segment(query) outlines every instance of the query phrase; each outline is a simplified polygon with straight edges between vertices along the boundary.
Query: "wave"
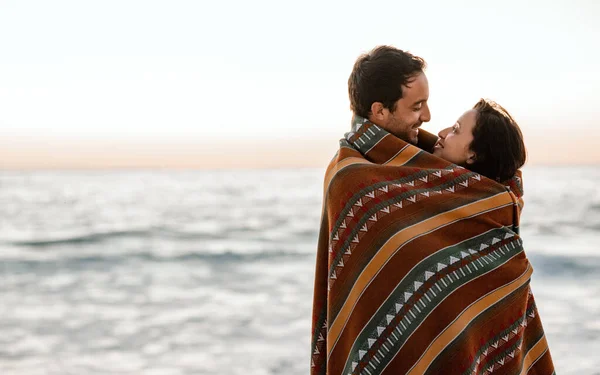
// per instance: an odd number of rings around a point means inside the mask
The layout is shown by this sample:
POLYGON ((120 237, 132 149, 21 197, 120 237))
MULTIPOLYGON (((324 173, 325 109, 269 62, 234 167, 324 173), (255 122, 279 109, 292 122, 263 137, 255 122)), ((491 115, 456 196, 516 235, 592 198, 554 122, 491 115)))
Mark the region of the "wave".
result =
POLYGON ((557 220, 551 223, 545 223, 529 222, 523 223, 522 227, 528 230, 532 230, 540 234, 554 235, 564 233, 565 231, 574 229, 583 231, 600 232, 600 222, 579 220, 580 221, 571 221, 557 220))
POLYGON ((182 254, 170 257, 161 256, 157 256, 154 254, 138 254, 138 258, 151 262, 184 262, 200 260, 215 263, 249 262, 267 260, 279 260, 283 258, 304 258, 311 255, 305 252, 291 251, 262 251, 243 253, 232 251, 226 251, 219 253, 190 253, 182 254))
POLYGON ((100 242, 107 239, 130 237, 142 237, 147 235, 148 231, 141 230, 137 231, 115 231, 100 233, 94 233, 55 239, 47 239, 27 241, 19 241, 5 242, 5 244, 16 246, 39 247, 61 245, 91 243, 100 242))
POLYGON ((137 238, 160 237, 173 239, 190 240, 198 240, 219 239, 224 237, 218 235, 205 233, 198 233, 180 232, 162 228, 151 228, 153 229, 139 230, 113 231, 75 235, 62 238, 21 241, 11 241, 5 242, 2 244, 23 247, 46 247, 60 245, 85 244, 97 243, 114 239, 129 238, 137 238))
POLYGON ((588 210, 598 212, 600 212, 600 202, 591 203, 588 207, 588 210))
MULTIPOLYGON (((61 238, 50 238, 34 240, 17 240, 0 242, 0 245, 5 245, 19 247, 39 248, 76 245, 82 245, 106 242, 119 239, 144 239, 149 238, 170 240, 171 241, 196 241, 219 240, 240 240, 265 243, 274 243, 279 241, 270 237, 261 230, 256 230, 243 227, 239 228, 230 228, 221 232, 214 233, 198 232, 185 232, 162 228, 156 228, 141 230, 112 231, 82 234, 68 236, 61 238)), ((316 240, 318 233, 316 229, 304 230, 295 230, 291 229, 285 235, 288 239, 293 241, 316 240)))
POLYGON ((597 278, 600 265, 600 257, 594 256, 569 256, 568 254, 562 255, 552 255, 537 253, 529 253, 528 257, 535 271, 535 274, 541 274, 552 278, 571 277, 578 279, 585 277, 590 277, 597 278))
POLYGON ((219 253, 210 253, 192 252, 169 256, 163 256, 148 252, 124 254, 97 254, 73 256, 64 254, 56 257, 33 259, 20 259, 16 258, 2 259, 0 272, 8 270, 18 270, 24 268, 33 268, 42 267, 74 269, 84 268, 92 266, 113 266, 132 262, 167 263, 192 262, 199 261, 216 265, 229 265, 237 263, 249 263, 269 260, 280 261, 284 259, 304 259, 312 257, 313 253, 300 252, 288 250, 284 251, 261 251, 245 253, 226 251, 219 253))

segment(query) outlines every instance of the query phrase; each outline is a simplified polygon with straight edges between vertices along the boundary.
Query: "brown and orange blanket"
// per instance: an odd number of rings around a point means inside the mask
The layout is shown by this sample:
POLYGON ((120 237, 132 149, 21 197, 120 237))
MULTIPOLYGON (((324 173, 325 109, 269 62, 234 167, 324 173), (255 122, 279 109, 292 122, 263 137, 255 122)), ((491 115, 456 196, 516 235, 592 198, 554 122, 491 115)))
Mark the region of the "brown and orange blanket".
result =
POLYGON ((522 186, 520 173, 507 183, 499 183, 463 168, 449 163, 403 141, 364 119, 356 118, 353 131, 340 141, 340 149, 328 167, 324 183, 324 199, 317 258, 313 310, 311 374, 396 374, 554 374, 554 368, 542 326, 529 284, 533 269, 525 254, 519 232, 519 218, 522 206, 522 186))

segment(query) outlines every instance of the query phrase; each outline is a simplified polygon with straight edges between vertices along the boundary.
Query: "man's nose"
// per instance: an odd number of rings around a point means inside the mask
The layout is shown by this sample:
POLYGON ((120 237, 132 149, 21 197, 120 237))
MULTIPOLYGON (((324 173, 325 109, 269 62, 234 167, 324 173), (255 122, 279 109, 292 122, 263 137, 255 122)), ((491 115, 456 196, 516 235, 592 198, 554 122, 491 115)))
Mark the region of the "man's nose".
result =
POLYGON ((431 118, 431 116, 429 108, 427 103, 424 103, 424 107, 422 113, 421 111, 420 121, 425 122, 429 122, 431 118))

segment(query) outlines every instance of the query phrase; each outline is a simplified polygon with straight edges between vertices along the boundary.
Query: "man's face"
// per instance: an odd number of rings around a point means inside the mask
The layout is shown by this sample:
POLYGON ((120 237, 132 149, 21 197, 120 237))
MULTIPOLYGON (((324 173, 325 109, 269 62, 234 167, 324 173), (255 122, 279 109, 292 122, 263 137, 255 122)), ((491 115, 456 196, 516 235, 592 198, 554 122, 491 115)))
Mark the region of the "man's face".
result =
POLYGON ((429 91, 428 80, 424 73, 420 73, 409 81, 406 86, 402 86, 402 98, 396 102, 394 113, 384 108, 380 113, 370 116, 371 121, 396 136, 406 141, 416 144, 418 140, 418 128, 425 122, 429 122, 431 117, 427 102, 429 95, 429 91))

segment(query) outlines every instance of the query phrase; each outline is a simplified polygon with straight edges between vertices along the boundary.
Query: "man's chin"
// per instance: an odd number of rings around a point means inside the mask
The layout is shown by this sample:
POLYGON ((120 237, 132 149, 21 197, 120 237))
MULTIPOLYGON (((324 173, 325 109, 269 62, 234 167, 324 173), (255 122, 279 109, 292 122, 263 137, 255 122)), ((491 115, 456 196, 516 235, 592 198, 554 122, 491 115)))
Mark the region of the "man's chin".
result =
POLYGON ((418 144, 418 130, 416 131, 412 130, 414 131, 400 133, 396 132, 392 134, 401 139, 405 141, 415 145, 418 144))
POLYGON ((419 143, 418 142, 419 128, 417 127, 418 128, 413 128, 410 132, 408 136, 411 143, 415 145, 419 143))
POLYGON ((416 131, 412 131, 408 134, 408 138, 409 142, 415 145, 418 144, 418 133, 419 135, 418 128, 416 131))

